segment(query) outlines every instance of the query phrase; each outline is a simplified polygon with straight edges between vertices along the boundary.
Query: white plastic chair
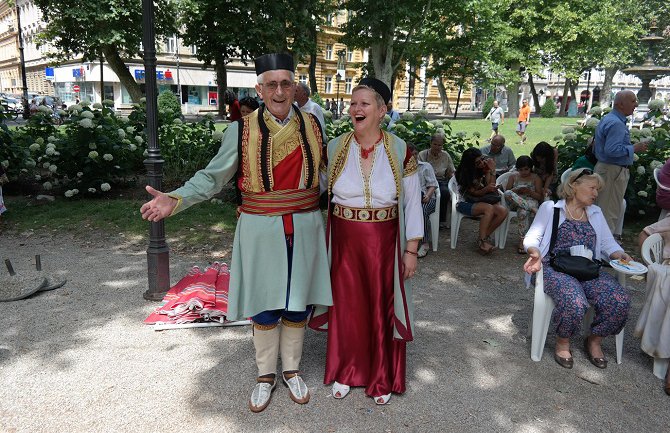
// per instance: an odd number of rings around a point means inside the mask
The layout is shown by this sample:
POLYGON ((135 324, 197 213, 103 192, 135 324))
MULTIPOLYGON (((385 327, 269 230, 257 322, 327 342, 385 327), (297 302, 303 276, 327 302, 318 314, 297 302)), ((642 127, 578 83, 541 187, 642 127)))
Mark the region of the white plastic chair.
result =
MULTIPOLYGON (((508 215, 499 228, 498 243, 498 249, 504 249, 505 247, 510 225, 510 220, 517 216, 517 212, 510 209, 504 197, 503 193, 501 199, 501 204, 508 209, 508 215)), ((501 185, 505 189, 509 178, 515 172, 507 172, 500 175, 496 180, 496 185, 501 185)))
POLYGON ((431 227, 431 237, 432 249, 434 252, 437 251, 438 246, 439 234, 439 227, 440 205, 441 195, 440 191, 439 186, 435 189, 435 195, 436 199, 435 210, 432 214, 429 215, 429 219, 431 227))
MULTIPOLYGON (((641 247, 641 252, 643 260, 647 266, 651 265, 653 263, 659 264, 663 262, 663 252, 664 244, 662 236, 657 233, 655 233, 646 238, 641 247)), ((653 374, 657 377, 663 379, 665 376, 666 370, 669 366, 670 359, 666 358, 658 358, 654 357, 653 374)))
MULTIPOLYGON (((531 359, 537 362, 541 361, 553 310, 555 305, 551 297, 544 292, 543 273, 542 267, 536 275, 536 279, 534 293, 534 300, 533 313, 531 317, 531 359)), ((624 328, 620 333, 615 336, 616 350, 616 361, 618 365, 622 362, 624 330, 624 328)), ((585 316, 585 323, 590 323, 592 320, 592 312, 593 308, 589 306, 589 310, 585 316)), ((623 274, 618 274, 619 282, 623 284, 622 278, 623 274)), ((527 278, 527 284, 530 288, 530 280, 527 278)))
MULTIPOLYGON (((658 188, 660 188, 664 190, 670 191, 670 188, 667 187, 663 185, 659 182, 658 176, 660 172, 660 168, 656 168, 653 172, 653 175, 658 188)), ((665 209, 661 209, 661 211, 659 217, 659 221, 667 216, 669 210, 665 209)))
MULTIPOLYGON (((452 250, 456 248, 458 234, 461 222, 464 217, 478 220, 480 217, 469 217, 457 211, 456 204, 461 200, 461 196, 457 182, 455 177, 452 177, 449 182, 448 187, 450 195, 451 203, 451 240, 450 245, 452 250)), ((497 248, 499 244, 500 230, 502 225, 498 227, 494 233, 495 243, 497 248)))

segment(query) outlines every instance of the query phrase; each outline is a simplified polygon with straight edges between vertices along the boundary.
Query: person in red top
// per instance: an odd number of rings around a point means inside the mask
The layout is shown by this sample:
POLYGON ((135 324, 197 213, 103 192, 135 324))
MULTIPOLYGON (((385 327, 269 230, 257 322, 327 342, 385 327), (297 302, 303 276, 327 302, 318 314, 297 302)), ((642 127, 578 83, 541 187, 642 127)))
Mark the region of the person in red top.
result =
POLYGON ((516 133, 521 139, 521 145, 525 142, 527 138, 525 134, 526 128, 528 123, 530 123, 530 114, 531 110, 528 104, 528 100, 524 99, 522 102, 522 106, 520 109, 518 119, 518 124, 516 128, 516 133))
POLYGON ((242 117, 240 109, 240 105, 237 96, 234 91, 230 90, 231 89, 226 89, 225 94, 225 98, 224 100, 227 105, 229 105, 229 112, 228 119, 232 122, 239 120, 242 117))

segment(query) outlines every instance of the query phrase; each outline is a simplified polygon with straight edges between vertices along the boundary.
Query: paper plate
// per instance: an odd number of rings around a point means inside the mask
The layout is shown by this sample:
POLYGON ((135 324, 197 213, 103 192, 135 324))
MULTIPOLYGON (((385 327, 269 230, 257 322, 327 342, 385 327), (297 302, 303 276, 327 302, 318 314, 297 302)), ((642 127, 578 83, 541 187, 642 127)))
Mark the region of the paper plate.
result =
POLYGON ((631 261, 626 264, 622 264, 619 260, 611 260, 610 264, 614 270, 631 275, 639 275, 647 273, 648 269, 644 264, 635 261, 631 261))

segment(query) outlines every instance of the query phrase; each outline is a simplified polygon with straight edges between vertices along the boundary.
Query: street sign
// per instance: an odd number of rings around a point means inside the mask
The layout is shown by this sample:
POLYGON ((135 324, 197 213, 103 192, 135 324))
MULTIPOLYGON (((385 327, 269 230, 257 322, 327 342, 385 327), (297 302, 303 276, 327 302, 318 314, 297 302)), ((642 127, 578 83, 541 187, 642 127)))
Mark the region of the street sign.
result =
POLYGON ((73 92, 78 93, 80 92, 80 86, 78 85, 74 85, 72 88, 73 92))

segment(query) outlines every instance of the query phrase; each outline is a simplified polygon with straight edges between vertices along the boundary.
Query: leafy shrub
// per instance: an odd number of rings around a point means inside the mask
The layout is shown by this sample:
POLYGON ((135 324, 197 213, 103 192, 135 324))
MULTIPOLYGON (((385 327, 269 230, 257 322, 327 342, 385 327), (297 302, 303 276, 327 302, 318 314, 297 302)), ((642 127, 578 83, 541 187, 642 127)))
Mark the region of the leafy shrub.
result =
POLYGON ((177 118, 181 118, 182 115, 180 102, 176 94, 169 90, 164 90, 158 95, 157 100, 158 111, 159 125, 165 125, 170 123, 177 118))
POLYGON ((310 97, 311 100, 318 104, 323 108, 325 108, 325 103, 322 98, 319 94, 314 92, 310 97))
POLYGON ((490 96, 485 102, 482 109, 482 117, 485 118, 488 114, 493 106, 494 98, 493 96, 490 96))
POLYGON ((546 118, 552 118, 555 116, 557 107, 556 106, 552 98, 547 98, 545 102, 542 106, 540 110, 540 113, 541 117, 546 118))

